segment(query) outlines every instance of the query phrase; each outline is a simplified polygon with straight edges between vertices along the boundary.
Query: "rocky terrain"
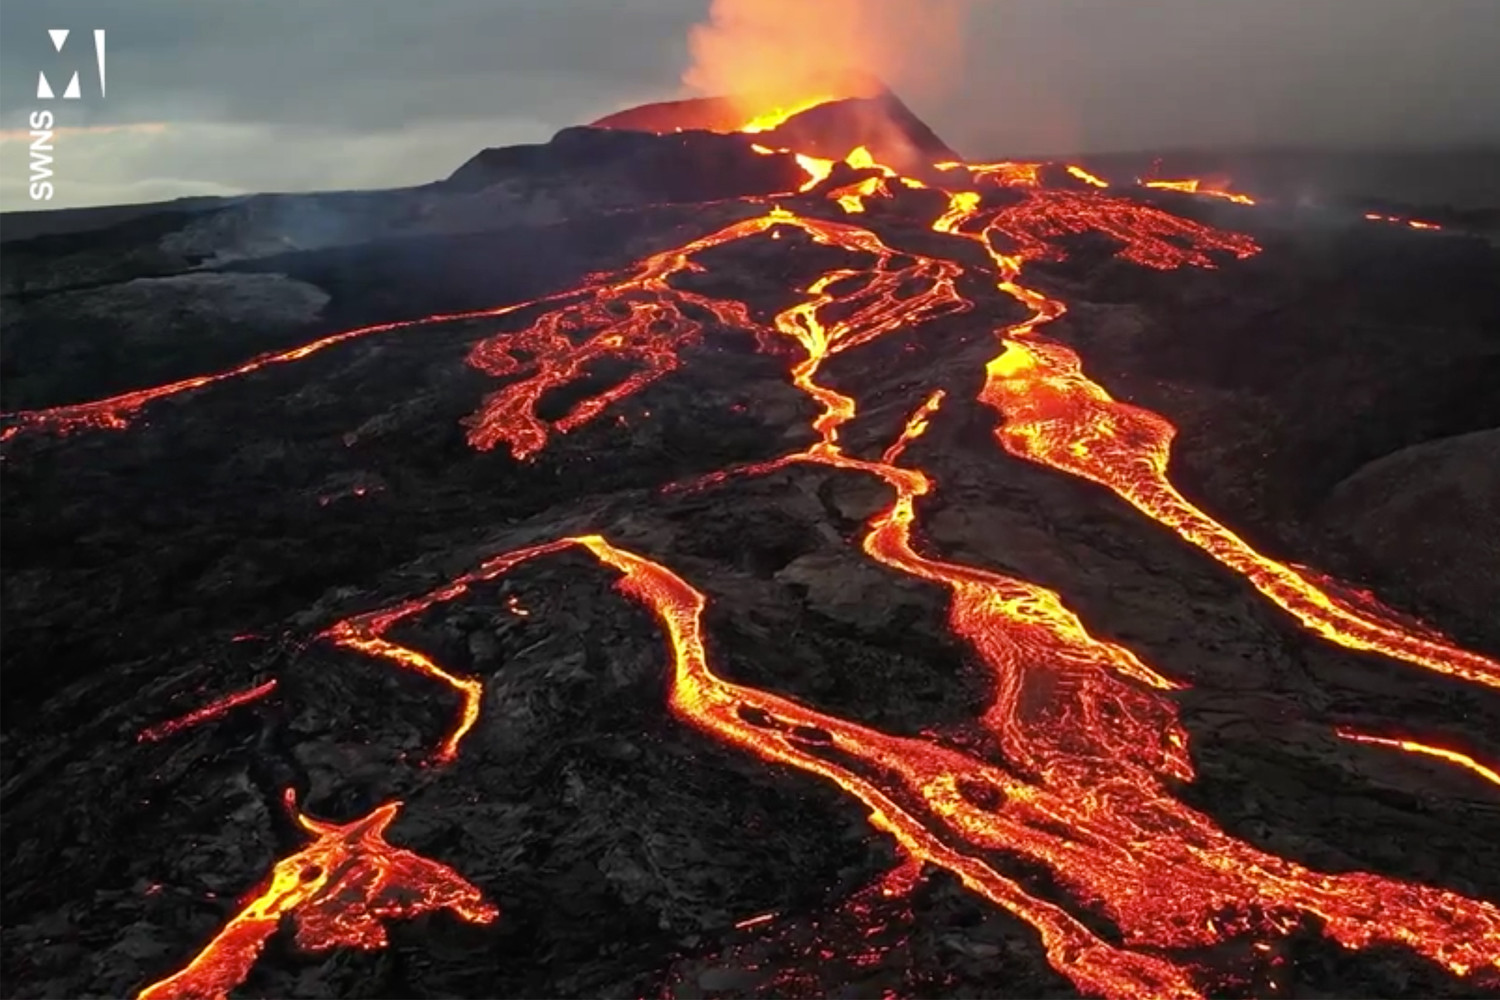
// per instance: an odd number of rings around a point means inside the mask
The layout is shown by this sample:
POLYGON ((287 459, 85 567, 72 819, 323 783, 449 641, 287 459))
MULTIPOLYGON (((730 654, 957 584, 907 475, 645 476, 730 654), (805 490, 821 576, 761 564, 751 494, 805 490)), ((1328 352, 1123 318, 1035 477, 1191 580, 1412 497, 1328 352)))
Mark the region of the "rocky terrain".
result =
MULTIPOLYGON (((1076 996, 1090 993, 1057 969, 1036 929, 930 864, 903 893, 880 894, 902 853, 838 785, 716 739, 669 711, 672 651, 651 608, 616 589, 617 574, 579 548, 532 560, 405 620, 391 636, 484 687, 477 721, 451 764, 432 760, 461 705, 453 687, 318 638, 333 623, 433 591, 498 552, 593 533, 672 570, 704 595, 707 654, 718 676, 897 737, 963 730, 995 697, 993 679, 949 623, 949 592, 869 559, 860 540, 894 492, 876 476, 806 462, 684 490, 682 484, 810 447, 818 408, 788 377, 798 354, 712 317, 672 370, 526 457, 472 447, 466 420, 505 382, 468 363, 474 344, 535 322, 537 308, 388 329, 147 404, 122 428, 16 432, 3 451, 3 957, 3 996, 130 996, 182 968, 307 837, 282 803, 290 787, 304 816, 345 824, 399 799, 387 840, 454 870, 499 910, 487 925, 439 912, 388 922, 385 948, 306 951, 284 922, 233 996, 1076 996), (194 726, 143 739, 142 733, 226 695, 274 682, 269 694, 194 726)), ((1106 235, 1072 236, 1067 260, 1027 265, 1027 282, 1070 307, 1049 329, 1111 395, 1160 413, 1178 427, 1170 474, 1184 493, 1270 557, 1332 573, 1486 656, 1500 655, 1500 480, 1500 249, 1461 228, 1435 233, 1151 190, 1130 196, 1257 241, 1259 254, 1211 269, 1154 270, 1121 259, 1106 235)), ((1500 787, 1445 761, 1339 738, 1338 728, 1399 735, 1500 760, 1500 692, 1318 638, 1219 562, 1099 486, 1003 452, 980 394, 997 327, 1026 315, 1012 298, 967 275, 960 289, 974 304, 832 357, 821 378, 860 403, 841 435, 846 453, 874 462, 935 388, 946 400, 901 458, 936 484, 916 505, 921 550, 1054 589, 1094 635, 1125 647, 1168 677, 1196 773, 1173 793, 1242 843, 1321 872, 1371 872, 1500 905, 1500 787)), ((799 215, 857 221, 903 254, 948 254, 979 267, 977 248, 931 231, 939 193, 908 189, 848 216, 805 179, 791 156, 754 153, 750 136, 576 129, 541 147, 484 151, 442 183, 400 192, 261 197, 4 244, 1 342, 6 413, 74 404, 226 369, 345 329, 506 305, 560 292, 767 211, 767 196, 799 215)), ((1195 961, 1205 993, 1227 996, 1500 996, 1500 973, 1462 977, 1406 947, 1341 948, 1309 916, 1258 948, 1230 935, 1195 961)), ((711 249, 673 286, 745 303, 762 324, 850 254, 792 232, 711 249)), ((541 396, 536 415, 551 422, 634 371, 629 361, 598 365, 541 396)), ((1015 877, 1061 901, 1068 895, 1022 865, 1015 877)))

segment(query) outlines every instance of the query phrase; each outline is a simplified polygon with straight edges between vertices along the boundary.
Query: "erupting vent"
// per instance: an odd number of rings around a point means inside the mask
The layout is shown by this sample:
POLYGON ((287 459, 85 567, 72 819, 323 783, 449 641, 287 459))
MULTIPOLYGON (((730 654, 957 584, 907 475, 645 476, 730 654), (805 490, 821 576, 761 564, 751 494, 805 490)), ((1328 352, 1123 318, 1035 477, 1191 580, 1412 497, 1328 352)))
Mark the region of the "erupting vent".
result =
POLYGON ((593 123, 593 127, 650 132, 659 134, 696 130, 725 133, 742 132, 754 135, 759 143, 767 147, 790 149, 805 155, 841 161, 856 148, 865 147, 879 161, 907 173, 918 173, 933 163, 959 160, 958 156, 891 91, 872 83, 857 96, 818 98, 769 106, 743 99, 709 98, 651 104, 610 115, 593 123))

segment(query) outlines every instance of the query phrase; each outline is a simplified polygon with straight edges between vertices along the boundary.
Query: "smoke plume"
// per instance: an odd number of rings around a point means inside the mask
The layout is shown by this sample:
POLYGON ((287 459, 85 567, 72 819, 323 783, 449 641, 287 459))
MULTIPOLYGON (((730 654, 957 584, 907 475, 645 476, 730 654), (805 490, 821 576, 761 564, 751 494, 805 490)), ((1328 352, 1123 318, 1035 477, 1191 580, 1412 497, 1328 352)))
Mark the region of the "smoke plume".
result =
POLYGON ((934 96, 953 80, 960 67, 967 0, 714 0, 707 21, 692 28, 689 38, 692 66, 683 74, 683 82, 698 93, 750 98, 765 106, 785 105, 814 98, 871 96, 881 82, 906 97, 934 96))

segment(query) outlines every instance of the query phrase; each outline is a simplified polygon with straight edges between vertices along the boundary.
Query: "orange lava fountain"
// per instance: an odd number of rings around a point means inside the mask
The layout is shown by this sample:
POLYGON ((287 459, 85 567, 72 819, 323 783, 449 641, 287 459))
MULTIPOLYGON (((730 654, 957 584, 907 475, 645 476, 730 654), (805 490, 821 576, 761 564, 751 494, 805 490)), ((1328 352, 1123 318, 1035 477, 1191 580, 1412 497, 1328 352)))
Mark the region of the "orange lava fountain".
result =
POLYGON ((183 970, 142 990, 137 1000, 222 1000, 245 979, 264 946, 287 914, 295 919, 297 946, 310 953, 345 946, 376 951, 388 942, 383 922, 446 909, 472 924, 489 924, 499 915, 477 889, 447 867, 386 842, 385 833, 401 807, 400 801, 383 804, 366 816, 343 825, 314 820, 296 811, 290 790, 286 800, 301 827, 316 838, 308 847, 278 863, 263 887, 252 894, 241 910, 183 970))

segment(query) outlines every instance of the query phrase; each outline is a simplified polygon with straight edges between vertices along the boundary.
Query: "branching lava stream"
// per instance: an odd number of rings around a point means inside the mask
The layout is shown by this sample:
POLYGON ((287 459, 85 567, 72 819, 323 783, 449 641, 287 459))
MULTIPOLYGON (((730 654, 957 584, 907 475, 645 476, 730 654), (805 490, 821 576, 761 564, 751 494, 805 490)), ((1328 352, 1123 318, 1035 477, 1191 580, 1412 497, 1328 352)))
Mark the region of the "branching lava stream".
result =
POLYGON ((302 949, 315 952, 343 946, 377 950, 387 943, 382 920, 448 909, 469 923, 490 923, 498 914, 476 889, 449 868, 387 843, 383 836, 402 805, 398 802, 386 803, 362 818, 346 824, 325 823, 300 813, 290 792, 285 798, 299 825, 316 839, 304 849, 277 864, 263 887, 250 895, 243 908, 184 970, 143 990, 139 1000, 178 998, 221 1000, 244 979, 284 915, 292 915, 297 925, 296 941, 302 949))
MULTIPOLYGON (((811 448, 762 465, 710 475, 695 488, 798 464, 876 476, 894 499, 867 522, 862 551, 885 567, 948 590, 950 627, 991 677, 992 700, 980 720, 984 750, 938 736, 898 737, 720 677, 711 670, 703 632, 704 594, 666 567, 590 533, 500 554, 434 592, 333 624, 321 637, 440 682, 459 695, 457 719, 436 750, 438 764, 454 759, 479 716, 484 682, 455 674, 386 635, 395 624, 530 560, 578 546, 621 575, 618 588, 656 614, 671 652, 670 711, 682 722, 760 758, 829 780, 865 804, 873 826, 893 837, 913 862, 937 866, 1037 930, 1051 965, 1088 994, 1112 998, 1201 996, 1220 984, 1202 955, 1231 939, 1267 942, 1311 917, 1329 938, 1350 949, 1381 943, 1401 945, 1461 976, 1500 976, 1500 907, 1450 892, 1368 873, 1323 874, 1237 840, 1175 795, 1195 773, 1173 692, 1183 687, 1122 646, 1093 635, 1055 592, 1033 583, 919 552, 912 539, 918 501, 937 489, 929 474, 901 461, 947 400, 933 391, 877 461, 845 455, 838 432, 857 413, 857 401, 817 379, 829 357, 972 306, 958 291, 960 262, 890 247, 870 228, 778 208, 645 260, 624 278, 597 277, 577 290, 578 301, 475 346, 469 362, 495 376, 521 376, 490 395, 468 426, 476 449, 505 445, 522 460, 675 367, 681 348, 701 338, 709 322, 753 332, 767 348, 776 337, 801 352, 789 376, 818 406, 811 448), (746 305, 675 288, 672 276, 705 269, 695 254, 789 226, 867 263, 824 272, 766 328, 754 322, 746 305), (549 424, 535 412, 541 397, 607 356, 639 363, 636 372, 549 424), (1041 868, 1058 888, 1040 891, 1017 873, 1041 868)), ((1217 255, 1249 256, 1255 243, 1098 189, 1103 182, 1078 169, 1070 187, 1046 187, 1039 164, 940 165, 958 183, 932 230, 982 246, 1000 288, 1032 311, 1027 320, 1003 329, 979 399, 1004 417, 996 436, 1009 453, 1101 484, 1235 571, 1316 633, 1347 647, 1380 653, 1471 682, 1500 688, 1500 665, 1379 610, 1328 593, 1314 578, 1257 552, 1178 493, 1166 476, 1173 426, 1156 414, 1115 400, 1084 375, 1078 354, 1040 332, 1065 306, 1019 281, 1026 262, 1061 257, 1060 238, 1089 232, 1113 237, 1124 260, 1159 269, 1213 266, 1217 255), (1006 186, 1014 196, 1001 208, 984 208, 983 186, 1006 186)), ((180 973, 148 988, 141 997, 221 996, 242 978, 281 914, 295 911, 304 946, 380 945, 379 917, 448 906, 479 923, 495 916, 473 887, 446 868, 386 844, 382 837, 398 802, 345 826, 302 821, 316 842, 275 867, 269 885, 180 973), (417 903, 389 901, 396 887, 418 893, 417 903)), ((904 184, 886 175, 827 193, 849 215, 904 184)))
POLYGON ((1044 240, 1060 232, 1080 232, 1085 225, 1126 240, 1122 256, 1149 267, 1169 269, 1188 264, 1212 266, 1204 250, 1228 251, 1243 256, 1255 251, 1252 241, 1213 232, 1178 219, 1179 227, 1163 226, 1138 205, 1102 194, 1041 191, 1016 206, 985 213, 972 193, 953 194, 949 212, 933 225, 939 231, 968 236, 987 250, 1000 274, 1000 287, 1034 311, 1030 319, 1001 331, 1004 351, 989 363, 980 399, 1004 417, 996 437, 1009 453, 1099 483, 1247 579, 1259 591, 1324 638, 1353 649, 1376 652, 1489 687, 1500 688, 1500 662, 1460 648, 1431 633, 1417 634, 1379 606, 1358 607, 1332 594, 1297 569, 1264 556, 1180 494, 1166 475, 1175 428, 1158 414, 1116 400, 1083 373, 1080 357, 1061 343, 1044 337, 1039 329, 1064 313, 1065 305, 1017 282, 1024 262, 1057 256, 1044 240), (994 248, 994 236, 1010 239, 1019 248, 1009 255, 994 248), (1194 239, 1193 250, 1165 240, 1169 235, 1194 239))

